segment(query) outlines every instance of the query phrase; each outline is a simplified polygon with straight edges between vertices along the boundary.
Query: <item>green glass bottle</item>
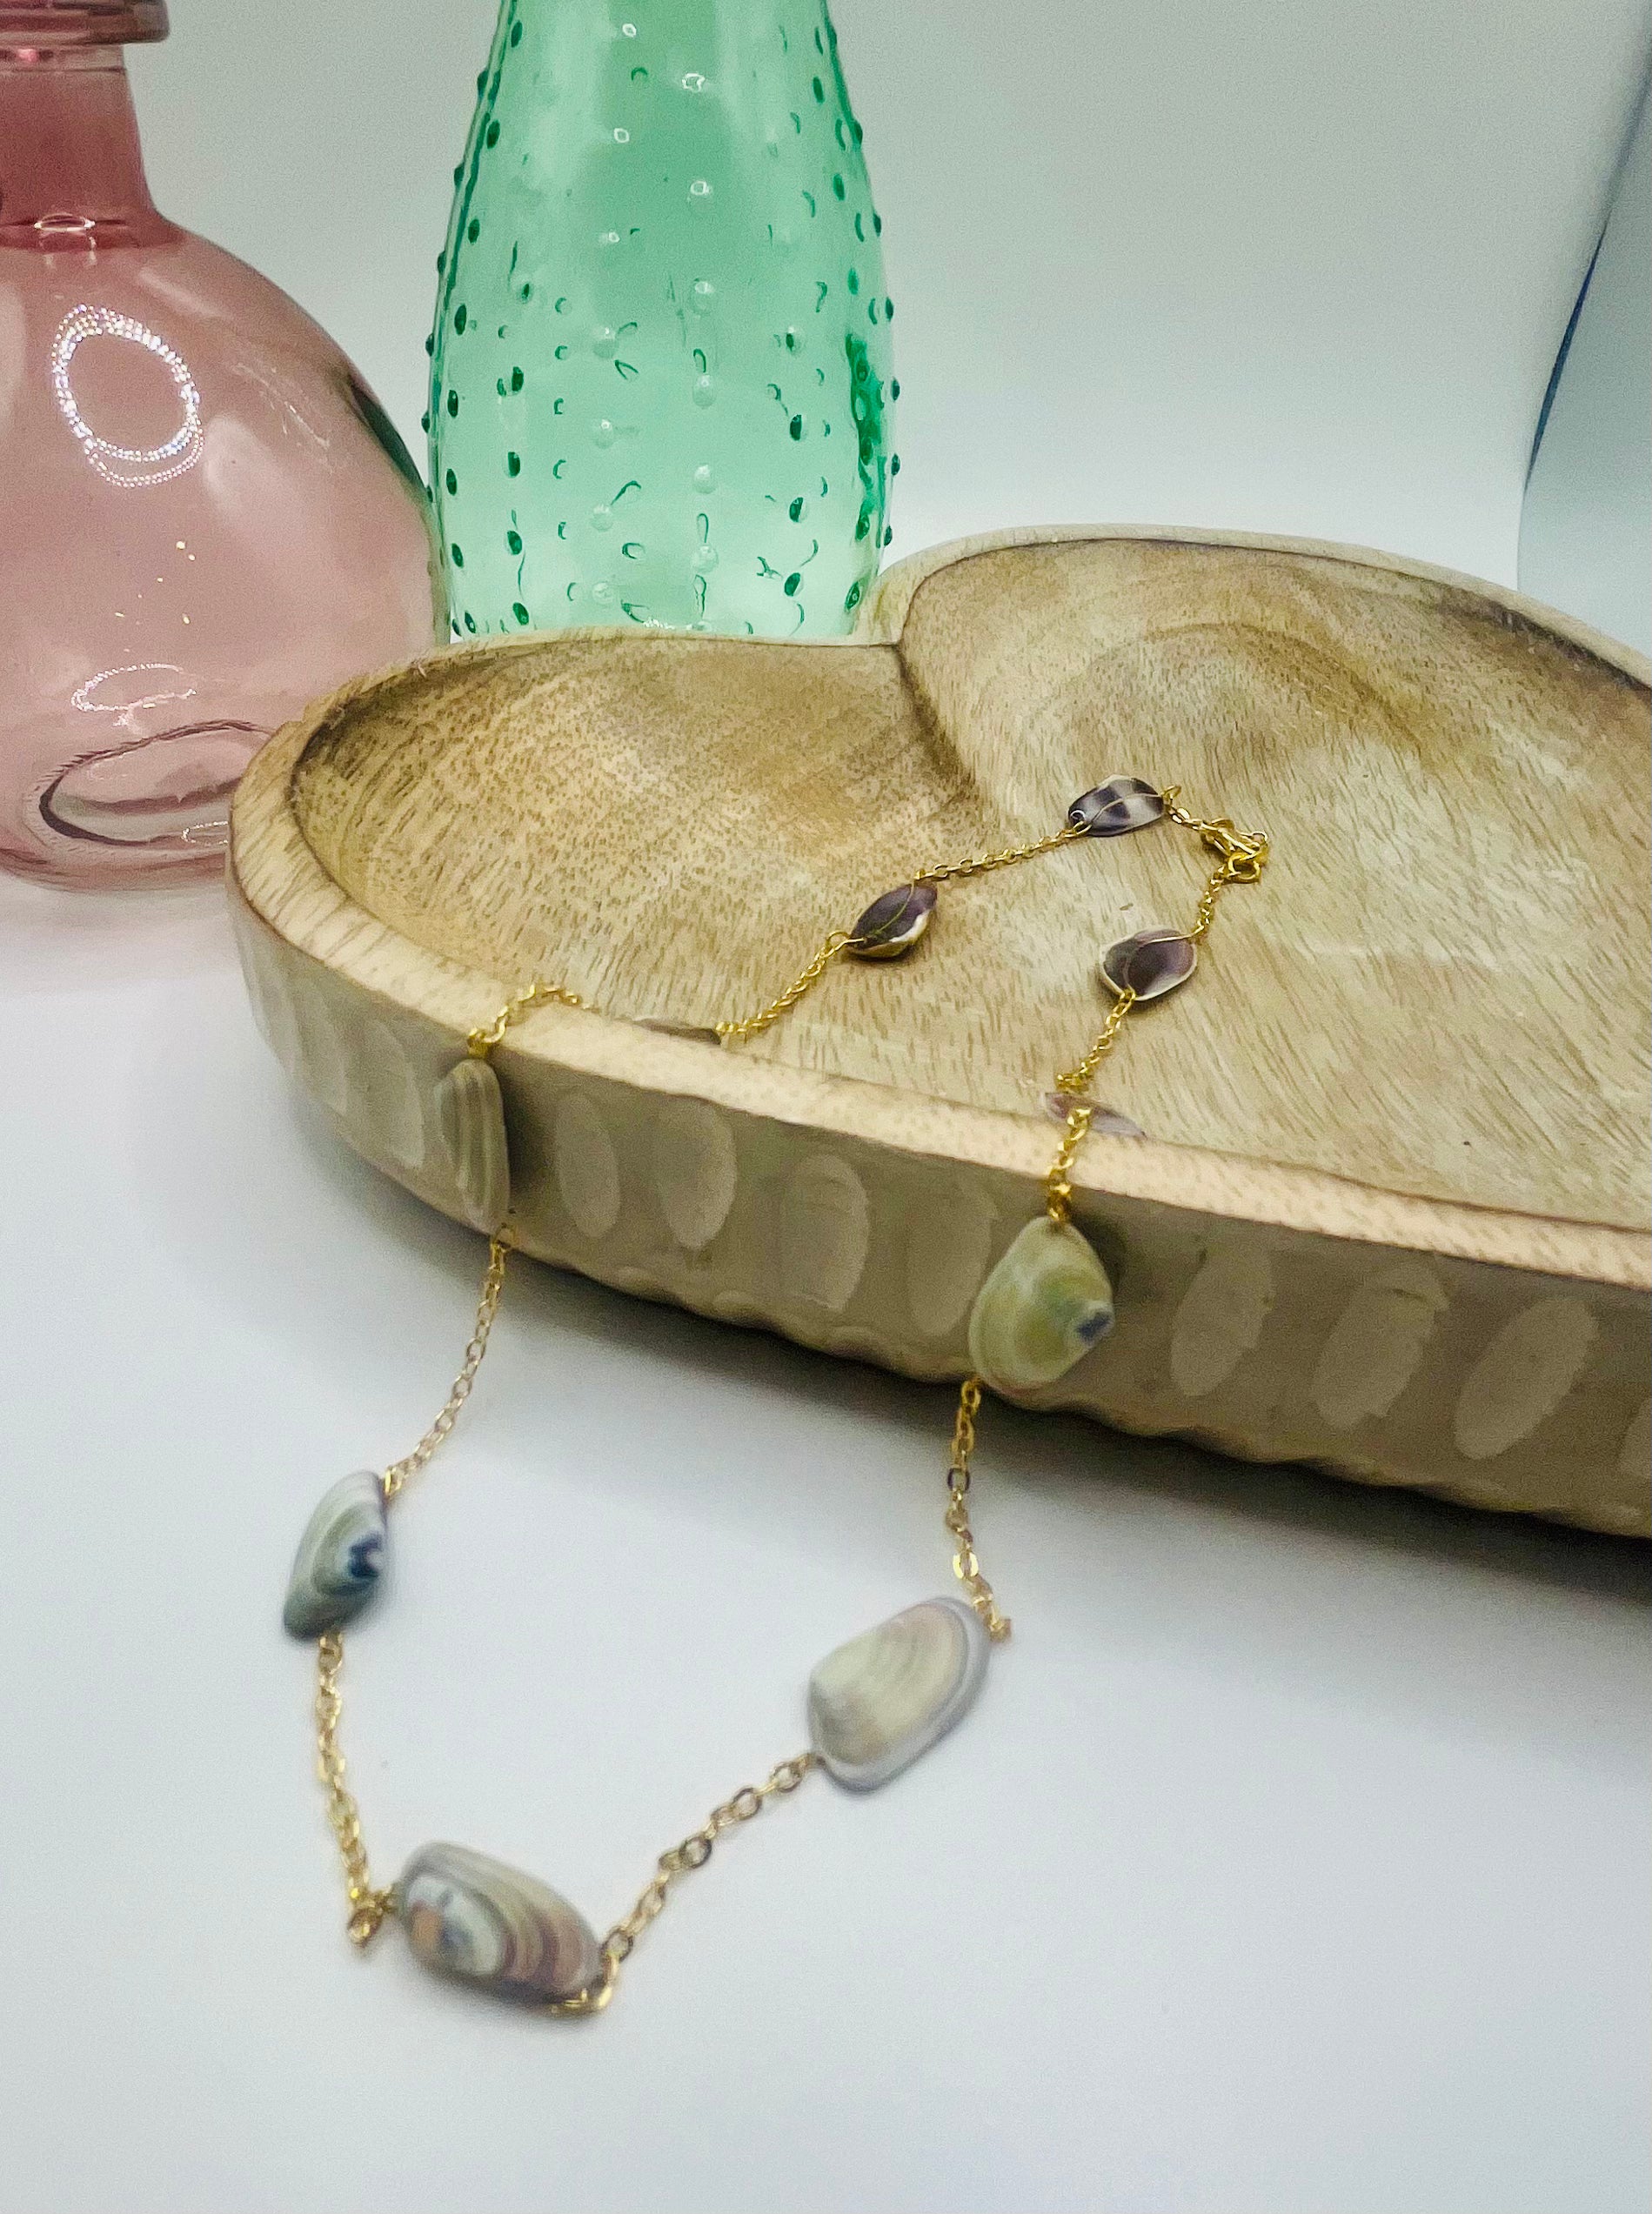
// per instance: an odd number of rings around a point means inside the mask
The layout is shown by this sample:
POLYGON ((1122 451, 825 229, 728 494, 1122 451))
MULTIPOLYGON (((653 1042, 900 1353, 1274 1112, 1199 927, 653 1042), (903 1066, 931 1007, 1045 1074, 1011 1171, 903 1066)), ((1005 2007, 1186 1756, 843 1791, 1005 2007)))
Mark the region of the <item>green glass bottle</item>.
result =
POLYGON ((438 289, 428 422, 431 475, 457 636, 603 622, 775 636, 846 632, 880 558, 891 478, 891 304, 861 145, 823 0, 504 0, 457 189, 438 289))

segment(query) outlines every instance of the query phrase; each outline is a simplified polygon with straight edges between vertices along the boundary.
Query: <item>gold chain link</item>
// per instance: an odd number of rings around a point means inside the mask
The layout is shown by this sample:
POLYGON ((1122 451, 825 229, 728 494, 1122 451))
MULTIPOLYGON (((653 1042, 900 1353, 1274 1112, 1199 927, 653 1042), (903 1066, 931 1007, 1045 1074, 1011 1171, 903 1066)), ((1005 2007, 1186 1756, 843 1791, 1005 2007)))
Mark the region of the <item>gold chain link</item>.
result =
POLYGON ((563 987, 538 979, 509 999, 490 1023, 471 1030, 466 1038, 467 1052, 471 1057, 485 1059, 492 1049, 501 1042, 509 1029, 536 1005, 552 1003, 576 1009, 588 1008, 588 1002, 563 987))
MULTIPOLYGON (((1118 992, 1100 1031, 1083 1059, 1055 1078, 1055 1091, 1074 1095, 1061 1140, 1046 1177, 1047 1214, 1058 1224, 1070 1220, 1072 1192, 1070 1175, 1073 1162, 1094 1118, 1094 1107, 1081 1097, 1104 1060, 1112 1053, 1126 1020, 1138 1002, 1138 994, 1127 986, 1118 992)), ((1204 886, 1187 938, 1196 942, 1209 933, 1221 893, 1232 883, 1255 883, 1268 861, 1270 847, 1267 832, 1237 832, 1230 819, 1199 819, 1176 804, 1180 787, 1172 786, 1162 793, 1168 820, 1198 833, 1203 845, 1220 857, 1204 886)))
MULTIPOLYGON (((1012 1624, 999 1611, 993 1589, 980 1570, 966 1508, 981 1388, 980 1378, 971 1374, 961 1384, 948 1472, 946 1525, 956 1541, 953 1571, 995 1642, 1008 1637, 1012 1624)), ((1140 995, 1127 985, 1118 992, 1096 1040, 1081 1060, 1056 1077, 1055 1090, 1072 1096, 1063 1131, 1045 1180, 1047 1216, 1059 1225, 1071 1221, 1072 1167, 1096 1114, 1095 1104, 1082 1094, 1112 1050, 1140 995)), ((1219 857, 1201 896, 1188 938, 1197 941, 1208 933, 1221 893, 1231 883, 1255 883, 1268 861, 1270 847, 1267 832, 1238 832, 1229 819, 1207 820, 1194 816, 1176 805, 1180 787, 1172 786, 1162 793, 1167 819, 1198 833, 1202 845, 1219 857)), ((1080 826, 1033 847, 1000 857, 1013 860, 1063 843, 1067 836, 1087 834, 1080 826)))
POLYGON ((344 1868, 351 1910, 346 1927, 351 1943, 364 1947, 394 1907, 394 1892, 377 1890, 371 1883, 367 1854, 362 1837, 358 1804, 346 1783, 346 1766, 337 1736, 343 1703, 338 1683, 344 1660, 343 1638, 336 1629, 323 1634, 318 1643, 318 1681, 314 1703, 318 1775, 325 1792, 328 1818, 344 1868))
POLYGON ((1070 1107, 1063 1134, 1046 1177, 1046 1214, 1051 1221, 1060 1225, 1070 1220, 1072 1190, 1070 1171, 1079 1147, 1090 1127, 1096 1110, 1093 1103, 1075 1097, 1070 1107))
MULTIPOLYGON (((548 2008, 558 2017, 599 2013, 610 2003, 619 1971, 642 1933, 663 1910, 674 1881, 708 1861, 719 1836, 759 1814, 772 1796, 793 1792, 819 1761, 811 1750, 779 1764, 761 1785, 744 1788, 713 1810, 704 1826, 664 1853, 632 1910, 603 1939, 599 1975, 585 1990, 548 2008)), ((398 1910, 396 1890, 375 1888, 339 1740, 344 1639, 335 1629, 319 1637, 314 1708, 318 1770, 345 1878, 350 1907, 347 1934, 358 1948, 398 1910)), ((951 1448, 945 1524, 954 1542, 953 1572, 992 1640, 1002 1642, 1012 1631, 979 1562, 966 1505, 983 1386, 973 1373, 961 1384, 951 1448)), ((472 1391, 495 1321, 514 1238, 507 1224, 492 1235, 473 1327, 459 1371, 441 1410, 414 1450, 385 1470, 380 1481, 387 1503, 425 1466, 451 1433, 472 1391)), ((1113 1047, 1139 995, 1128 987, 1119 993, 1097 1039, 1084 1059, 1055 1080, 1058 1091, 1073 1095, 1063 1133, 1046 1179, 1046 1213, 1058 1224, 1070 1221, 1073 1163, 1097 1110, 1081 1094, 1113 1047)), ((1236 831, 1230 819, 1199 819, 1175 805, 1180 787, 1162 793, 1167 819, 1194 832, 1219 860, 1204 888, 1189 937, 1201 940, 1210 928, 1220 893, 1231 882, 1255 882, 1270 856, 1267 834, 1236 831)), ((759 1034, 797 1004, 853 942, 850 933, 834 932, 791 985, 756 1014, 715 1026, 722 1042, 733 1044, 759 1034)), ((1040 856, 1089 834, 1086 825, 1070 823, 1044 839, 921 870, 911 881, 938 884, 965 879, 1040 856)), ((484 1060, 522 1017, 538 1004, 588 1007, 578 994, 541 979, 512 995, 491 1022, 467 1033, 467 1053, 484 1060)))
POLYGON ((839 931, 831 933, 813 958, 788 987, 764 1007, 748 1017, 719 1022, 713 1027, 719 1040, 726 1044, 743 1042, 766 1030, 803 999, 852 942, 851 934, 839 931))
POLYGON ((981 1573, 966 1503, 971 1481, 971 1461, 975 1441, 975 1419, 981 1403, 981 1381, 973 1374, 962 1381, 955 1421, 947 1479, 948 1497, 944 1521, 956 1544, 953 1564, 955 1575, 993 1642, 1001 1642, 1011 1635, 1012 1622, 999 1611, 992 1585, 981 1573))
MULTIPOLYGON (((833 932, 792 984, 767 1005, 748 1017, 719 1022, 714 1027, 718 1037, 726 1045, 742 1043, 761 1033, 797 1005, 820 980, 831 965, 855 943, 851 933, 833 932)), ((917 885, 957 881, 1033 859, 1089 834, 1083 824, 1066 824, 1060 831, 1039 840, 952 862, 937 864, 919 871, 908 882, 917 885)))
POLYGON ((565 2017, 599 2012, 610 2003, 619 1971, 644 1930, 663 1911, 672 1883, 684 1874, 706 1865, 718 1837, 728 1829, 755 1817, 774 1795, 793 1793, 818 1762, 812 1749, 778 1764, 761 1785, 743 1788, 713 1810, 703 1826, 659 1856, 653 1875, 629 1914, 612 1928, 601 1943, 602 1965, 597 1978, 580 1993, 549 2007, 552 2015, 565 2017))
POLYGON ((386 1502, 395 1499, 410 1478, 422 1469, 450 1435, 471 1393, 483 1360, 498 1308, 508 1255, 514 1247, 514 1236, 507 1225, 492 1234, 472 1335, 460 1368, 443 1407, 415 1448, 385 1471, 380 1482, 386 1502))
POLYGON ((937 864, 920 871, 911 880, 913 884, 938 884, 961 880, 1040 856, 1091 834, 1086 823, 1065 823, 1060 830, 1040 839, 951 863, 937 864))
MULTIPOLYGON (((314 1705, 318 1773, 326 1796, 328 1817, 344 1867, 351 1911, 346 1928, 352 1943, 364 1947, 395 1907, 394 1891, 376 1890, 371 1883, 357 1802, 345 1783, 345 1763, 338 1740, 343 1704, 339 1685, 344 1657, 343 1637, 336 1629, 323 1635, 318 1643, 318 1682, 314 1705)), ((450 1435, 468 1397, 483 1360, 499 1303, 507 1259, 514 1242, 507 1227, 492 1235, 472 1331, 459 1372, 438 1416, 413 1451, 385 1470, 379 1482, 387 1504, 398 1495, 410 1477, 422 1468, 450 1435)))
POLYGON ((1241 832, 1228 818, 1208 819, 1197 818, 1176 804, 1180 787, 1170 786, 1163 793, 1167 818, 1180 826, 1197 832, 1204 846, 1220 858, 1202 892, 1194 923, 1187 934, 1194 942, 1203 938, 1211 927, 1219 895, 1228 884, 1257 882, 1270 857, 1270 839, 1267 831, 1241 832))
POLYGON ((1123 1023, 1138 1000, 1135 992, 1127 987, 1118 993, 1098 1036, 1085 1057, 1072 1068, 1057 1076, 1055 1088, 1063 1093, 1081 1094, 1113 1048, 1123 1023))

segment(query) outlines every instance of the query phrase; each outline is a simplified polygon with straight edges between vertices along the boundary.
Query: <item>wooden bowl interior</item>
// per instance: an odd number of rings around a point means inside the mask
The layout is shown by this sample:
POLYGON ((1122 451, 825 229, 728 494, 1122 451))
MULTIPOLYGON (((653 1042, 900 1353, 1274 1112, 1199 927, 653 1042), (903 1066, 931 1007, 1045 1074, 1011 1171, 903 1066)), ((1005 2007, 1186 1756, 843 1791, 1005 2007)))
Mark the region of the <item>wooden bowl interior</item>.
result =
MULTIPOLYGON (((899 639, 804 646, 660 634, 567 634, 444 658, 344 707, 311 741, 294 774, 296 818, 323 867, 365 908, 415 942, 514 986, 543 974, 611 1013, 704 1024, 766 1003, 833 930, 920 866, 1042 835, 1076 793, 1118 771, 1181 786, 1188 806, 1270 830, 1275 857, 1263 883, 1227 894, 1194 986, 1133 1023, 1099 1090, 1155 1137, 1426 1197, 1637 1228, 1646 1221, 1647 688, 1610 662, 1468 589, 1342 558, 1188 543, 1112 538, 998 548, 950 563, 917 585, 899 639)), ((1188 834, 1160 829, 1074 848, 946 890, 938 924, 912 960, 894 967, 843 964, 782 1025, 742 1050, 765 1059, 1011 1113, 1034 1114, 1056 1071, 1083 1053, 1106 1011, 1096 957, 1120 935, 1193 917, 1204 863, 1188 834)))

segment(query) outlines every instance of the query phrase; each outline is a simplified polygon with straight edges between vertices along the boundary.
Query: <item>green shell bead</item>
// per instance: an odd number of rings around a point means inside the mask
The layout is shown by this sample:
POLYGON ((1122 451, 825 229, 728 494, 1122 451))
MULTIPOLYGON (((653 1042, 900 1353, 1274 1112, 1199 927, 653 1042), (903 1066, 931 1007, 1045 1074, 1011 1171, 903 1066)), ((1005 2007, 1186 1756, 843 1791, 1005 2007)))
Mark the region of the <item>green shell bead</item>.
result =
POLYGON ((1107 1271, 1092 1246, 1073 1226, 1041 1216, 1025 1226, 991 1271, 976 1297, 968 1328, 968 1352, 976 1372, 995 1389, 1010 1395, 1053 1382, 1063 1375, 1111 1328, 1114 1317, 1113 1290, 1107 1271))

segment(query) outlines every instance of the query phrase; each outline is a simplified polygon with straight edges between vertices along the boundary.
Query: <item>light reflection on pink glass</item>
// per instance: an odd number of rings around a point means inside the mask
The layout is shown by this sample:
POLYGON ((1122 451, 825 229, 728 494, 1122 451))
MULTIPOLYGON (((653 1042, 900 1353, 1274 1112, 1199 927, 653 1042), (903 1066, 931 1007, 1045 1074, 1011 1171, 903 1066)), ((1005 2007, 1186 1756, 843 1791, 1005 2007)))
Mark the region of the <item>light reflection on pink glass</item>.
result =
POLYGON ((50 362, 51 385, 62 414, 84 451, 86 460, 106 482, 119 486, 160 485, 188 472, 198 460, 203 448, 200 394, 182 357, 149 326, 105 308, 81 304, 63 319, 54 340, 50 362), (126 448, 98 435, 84 418, 76 398, 70 373, 75 354, 84 340, 102 335, 138 345, 161 361, 171 377, 182 411, 182 424, 169 439, 150 447, 126 448))
POLYGON ((71 705, 83 712, 114 714, 119 719, 116 727, 134 729, 133 717, 142 712, 194 696, 194 687, 152 690, 131 700, 119 701, 93 697, 105 684, 112 686, 120 677, 168 673, 180 675, 184 672, 172 664, 141 663, 101 672, 77 687, 71 696, 71 705))
POLYGON ((167 222, 149 200, 124 65, 109 37, 162 35, 159 0, 0 0, 0 866, 65 883, 106 881, 221 857, 233 784, 261 739, 311 699, 364 670, 412 656, 447 633, 422 486, 384 411, 335 346, 284 295, 234 258, 167 222))

